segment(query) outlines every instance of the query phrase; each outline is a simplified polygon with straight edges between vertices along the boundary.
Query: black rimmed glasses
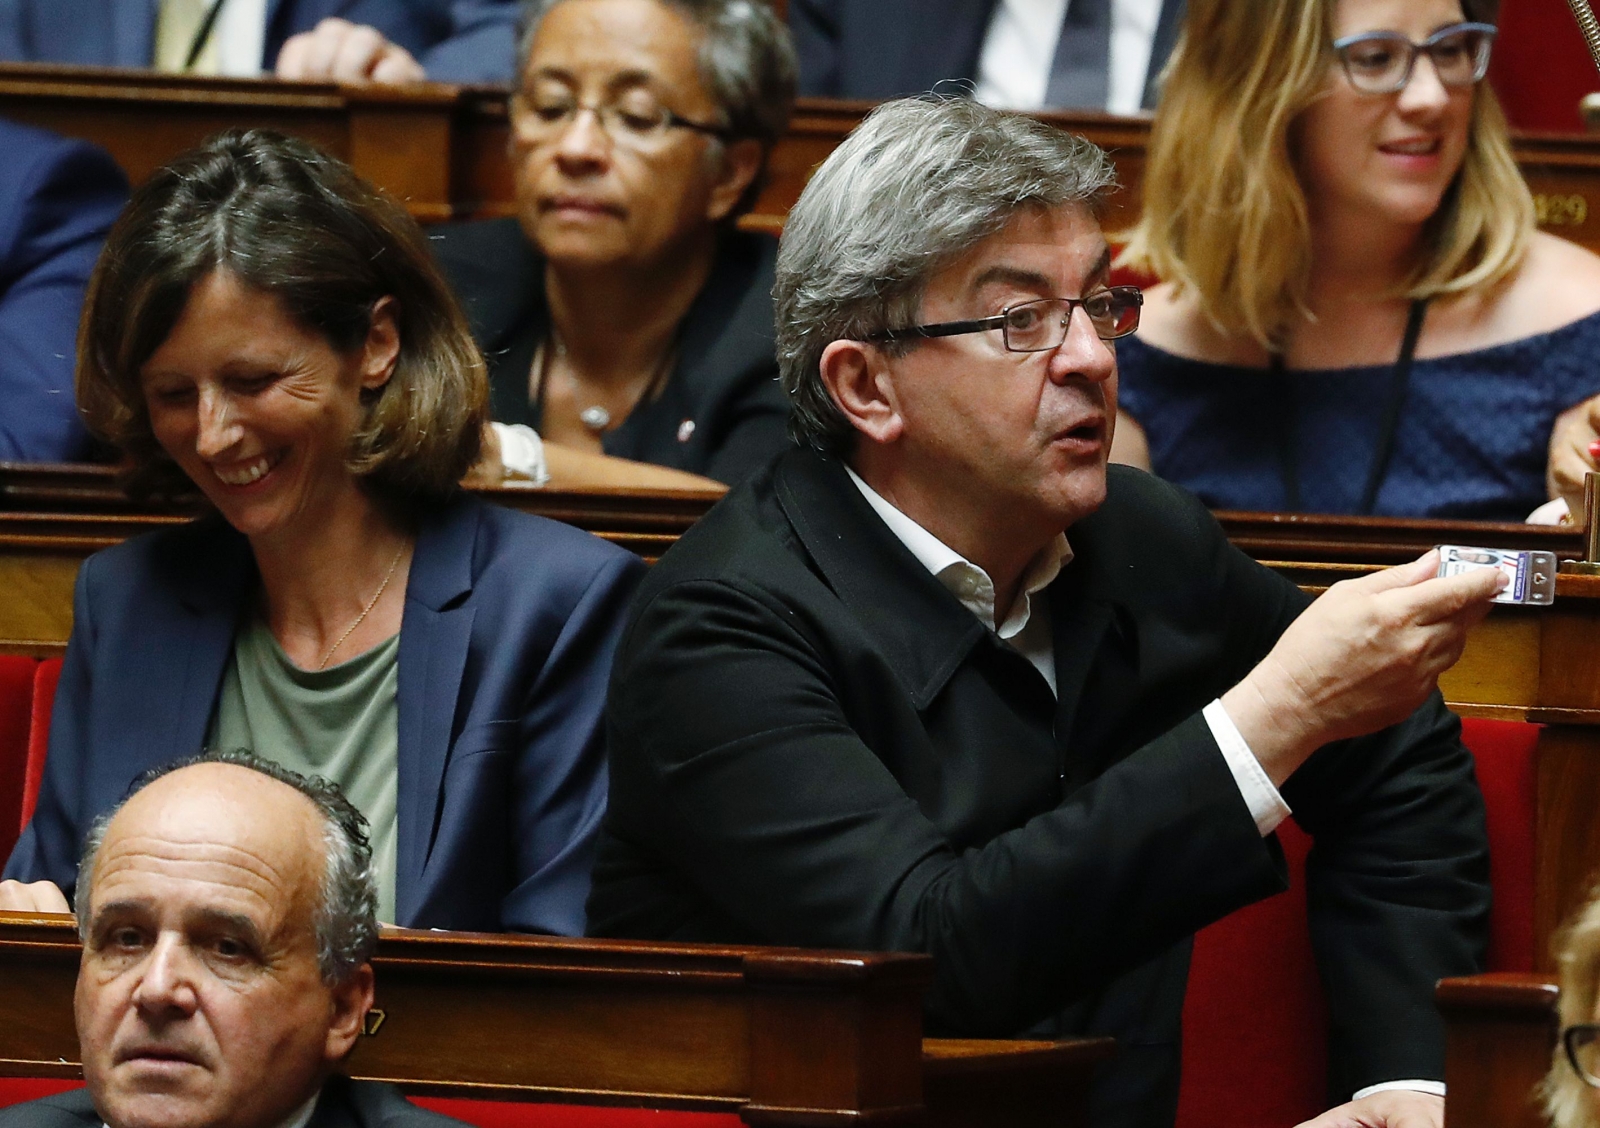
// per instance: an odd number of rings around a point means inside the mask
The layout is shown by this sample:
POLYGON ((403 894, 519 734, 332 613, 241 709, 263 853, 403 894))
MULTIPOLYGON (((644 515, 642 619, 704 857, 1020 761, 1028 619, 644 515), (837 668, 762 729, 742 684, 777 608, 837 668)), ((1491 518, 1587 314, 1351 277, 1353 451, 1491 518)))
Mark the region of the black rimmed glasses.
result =
POLYGON ((508 106, 513 131, 518 138, 532 144, 545 144, 564 134, 583 112, 593 112, 601 128, 613 142, 635 149, 648 149, 658 146, 673 129, 687 130, 726 140, 732 132, 720 125, 695 121, 684 117, 651 99, 633 98, 617 102, 585 103, 566 93, 530 93, 519 91, 511 95, 508 106))
POLYGON ((1336 39, 1332 45, 1352 86, 1363 93, 1378 94, 1394 93, 1404 88, 1410 80, 1419 54, 1426 53, 1432 62, 1440 82, 1447 87, 1466 87, 1481 81, 1485 76, 1497 30, 1492 24, 1465 22, 1442 27, 1419 44, 1394 31, 1372 31, 1336 39))
POLYGON ((1583 1082, 1593 1088, 1600 1088, 1600 1024, 1591 1023, 1570 1025, 1563 1031, 1562 1040, 1568 1062, 1583 1082))
POLYGON ((998 329, 1002 332, 1005 349, 1015 352, 1037 352, 1053 350, 1065 341, 1073 310, 1078 307, 1083 308, 1099 339, 1111 340, 1128 335, 1137 329, 1143 297, 1137 286, 1117 286, 1092 293, 1082 298, 1046 298, 1008 306, 997 315, 985 318, 937 323, 876 332, 864 338, 870 342, 899 342, 980 332, 998 329))

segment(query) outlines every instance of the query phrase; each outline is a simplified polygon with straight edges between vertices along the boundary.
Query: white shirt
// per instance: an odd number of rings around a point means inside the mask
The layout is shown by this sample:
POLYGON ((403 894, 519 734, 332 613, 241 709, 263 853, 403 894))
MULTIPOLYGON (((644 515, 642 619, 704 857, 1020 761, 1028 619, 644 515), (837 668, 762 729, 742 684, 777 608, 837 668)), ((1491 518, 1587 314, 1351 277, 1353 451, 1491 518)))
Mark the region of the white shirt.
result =
MULTIPOLYGON (((213 33, 217 46, 218 74, 243 77, 255 77, 263 74, 263 56, 267 16, 267 0, 224 0, 213 33)), ((266 60, 266 70, 271 70, 276 60, 266 60)))
MULTIPOLYGON (((222 0, 215 21, 191 73, 247 77, 262 75, 268 0, 222 0)), ((211 8, 210 0, 162 0, 157 19, 153 66, 180 69, 206 12, 211 8)))
MULTIPOLYGON (((1043 108, 1055 51, 1066 17, 1069 0, 1000 0, 993 12, 980 55, 975 93, 977 101, 994 107, 1029 111, 1043 108)), ((1112 0, 1112 21, 1106 111, 1119 114, 1139 113, 1164 0, 1112 0)))
MULTIPOLYGON (((1023 591, 997 627, 993 581, 983 569, 967 560, 886 500, 847 465, 847 474, 871 507, 918 561, 989 628, 1019 651, 1044 676, 1053 694, 1057 692, 1046 588, 1074 556, 1064 533, 1059 536, 1032 562, 1023 577, 1023 591)), ((1292 813, 1218 699, 1212 701, 1202 713, 1263 838, 1292 813)), ((1443 1082, 1423 1080, 1397 1080, 1366 1087, 1352 1095, 1357 1100, 1380 1091, 1404 1089, 1444 1096, 1443 1082)))

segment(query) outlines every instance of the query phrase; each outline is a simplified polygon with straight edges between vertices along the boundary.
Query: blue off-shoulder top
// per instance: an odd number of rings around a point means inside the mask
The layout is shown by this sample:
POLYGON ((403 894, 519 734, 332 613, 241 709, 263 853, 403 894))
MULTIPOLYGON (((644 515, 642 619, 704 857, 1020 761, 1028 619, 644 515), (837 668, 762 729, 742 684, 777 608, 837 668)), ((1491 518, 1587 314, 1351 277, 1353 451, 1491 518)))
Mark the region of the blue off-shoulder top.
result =
MULTIPOLYGON (((1520 521, 1546 500, 1545 475, 1550 432, 1557 414, 1600 391, 1600 312, 1551 331, 1472 352, 1416 360, 1411 371, 1392 456, 1371 512, 1379 515, 1520 521)), ((1284 417, 1282 388, 1268 370, 1209 363, 1177 356, 1130 336, 1116 341, 1120 378, 1120 408, 1142 425, 1148 437, 1153 472, 1192 491, 1211 508, 1268 511, 1287 510, 1279 432, 1284 417)), ((1377 449, 1394 366, 1381 366, 1287 371, 1282 378, 1295 381, 1292 449, 1296 455, 1301 512, 1356 513, 1377 449)))

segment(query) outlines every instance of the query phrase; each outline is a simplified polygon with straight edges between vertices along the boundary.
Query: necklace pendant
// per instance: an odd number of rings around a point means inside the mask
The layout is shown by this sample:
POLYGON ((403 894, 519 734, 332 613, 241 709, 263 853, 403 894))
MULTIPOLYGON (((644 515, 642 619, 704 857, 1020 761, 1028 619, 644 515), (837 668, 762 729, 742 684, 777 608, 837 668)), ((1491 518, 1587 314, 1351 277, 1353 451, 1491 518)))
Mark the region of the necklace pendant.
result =
POLYGON ((611 414, 604 406, 592 405, 582 410, 579 414, 580 421, 593 432, 602 432, 611 424, 611 414))

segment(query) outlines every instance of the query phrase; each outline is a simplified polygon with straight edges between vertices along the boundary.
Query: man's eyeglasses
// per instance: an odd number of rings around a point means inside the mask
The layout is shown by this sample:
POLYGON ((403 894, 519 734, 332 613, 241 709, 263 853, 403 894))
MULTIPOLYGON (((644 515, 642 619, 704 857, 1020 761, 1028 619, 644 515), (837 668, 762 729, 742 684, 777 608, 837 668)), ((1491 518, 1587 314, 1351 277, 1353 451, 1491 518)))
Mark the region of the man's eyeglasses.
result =
POLYGON ((1118 286, 1098 291, 1082 298, 1050 298, 1031 301, 1007 307, 999 315, 978 319, 946 322, 875 332, 864 339, 870 342, 892 342, 958 335, 998 329, 1002 331, 1005 349, 1015 352, 1036 352, 1054 350, 1065 341, 1073 310, 1082 306, 1100 340, 1111 340, 1128 335, 1138 328, 1143 295, 1137 286, 1118 286))
POLYGON ((1600 1088, 1600 1024, 1575 1024, 1563 1030, 1562 1039, 1568 1061, 1581 1080, 1590 1087, 1600 1088))
POLYGON ((623 103, 585 104, 568 95, 532 95, 518 91, 509 100, 510 119, 517 138, 531 144, 545 144, 564 134, 584 111, 593 112, 601 128, 614 143, 637 149, 657 147, 672 129, 684 129, 727 140, 732 133, 724 126, 690 120, 653 101, 633 99, 623 103))
POLYGON ((1410 81, 1418 54, 1428 55, 1442 84, 1449 87, 1466 87, 1481 81, 1486 73, 1497 28, 1490 24, 1465 22, 1443 27, 1418 44, 1395 31, 1374 31, 1348 36, 1334 41, 1332 45, 1352 86, 1363 93, 1386 94, 1400 91, 1410 81))

